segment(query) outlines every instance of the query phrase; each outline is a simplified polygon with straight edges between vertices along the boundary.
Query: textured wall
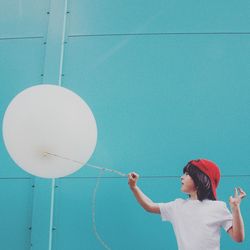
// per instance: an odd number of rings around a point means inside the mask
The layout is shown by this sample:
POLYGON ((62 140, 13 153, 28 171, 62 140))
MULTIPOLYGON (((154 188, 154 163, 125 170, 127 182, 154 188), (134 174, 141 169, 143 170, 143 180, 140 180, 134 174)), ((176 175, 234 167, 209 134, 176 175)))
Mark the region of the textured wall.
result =
MULTIPOLYGON (((187 161, 193 158, 209 158, 220 166, 222 177, 218 192, 219 199, 227 202, 235 186, 240 186, 250 195, 250 120, 249 116, 250 42, 249 22, 250 18, 250 2, 246 0, 240 1, 176 1, 170 0, 144 1, 136 0, 118 1, 68 0, 66 16, 66 26, 62 78, 62 85, 74 91, 84 99, 92 109, 98 125, 98 143, 90 163, 106 167, 112 167, 122 172, 137 171, 141 176, 139 186, 156 202, 169 201, 178 197, 186 197, 180 190, 180 176, 187 161)), ((44 72, 48 64, 46 55, 49 23, 57 10, 51 8, 51 1, 18 0, 2 1, 0 13, 0 59, 1 75, 0 110, 1 122, 8 103, 20 91, 30 86, 44 82, 44 72)), ((128 187, 126 179, 105 172, 100 181, 96 196, 95 213, 97 230, 112 250, 141 249, 145 250, 178 249, 171 224, 161 222, 160 216, 147 214, 137 204, 128 187)), ((39 222, 49 218, 34 217, 38 208, 46 209, 50 206, 49 199, 36 199, 36 185, 31 187, 37 180, 17 167, 6 152, 1 135, 0 146, 0 190, 1 203, 0 248, 4 250, 20 250, 29 249, 32 242, 34 250, 45 250, 37 239, 39 232, 39 222), (31 233, 35 221, 36 235, 31 233)), ((97 250, 103 248, 94 236, 92 220, 93 196, 99 173, 94 169, 84 168, 71 176, 56 180, 52 250, 97 250)), ((250 249, 249 231, 250 220, 247 214, 250 203, 248 198, 243 201, 241 208, 246 230, 246 241, 240 244, 234 242, 222 231, 221 250, 250 249)), ((40 188, 39 195, 44 197, 49 190, 40 188)))

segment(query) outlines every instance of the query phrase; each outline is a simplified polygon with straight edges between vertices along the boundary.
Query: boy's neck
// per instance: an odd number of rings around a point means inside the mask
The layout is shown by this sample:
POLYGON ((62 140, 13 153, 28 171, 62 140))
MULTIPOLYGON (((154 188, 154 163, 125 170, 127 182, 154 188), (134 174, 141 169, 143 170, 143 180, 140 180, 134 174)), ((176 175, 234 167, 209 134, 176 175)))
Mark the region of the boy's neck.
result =
POLYGON ((189 193, 190 197, 190 200, 198 200, 197 191, 191 193, 189 193))

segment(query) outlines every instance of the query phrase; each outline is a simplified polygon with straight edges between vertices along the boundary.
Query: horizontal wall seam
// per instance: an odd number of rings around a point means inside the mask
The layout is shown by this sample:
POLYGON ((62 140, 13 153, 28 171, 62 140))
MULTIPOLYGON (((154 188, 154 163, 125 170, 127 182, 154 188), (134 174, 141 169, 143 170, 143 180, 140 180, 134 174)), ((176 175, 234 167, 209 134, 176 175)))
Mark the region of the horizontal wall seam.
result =
POLYGON ((26 39, 40 39, 45 37, 42 36, 32 36, 28 37, 0 37, 0 40, 14 40, 19 39, 17 40, 26 39))
POLYGON ((0 177, 0 180, 11 180, 9 179, 18 180, 25 180, 23 179, 27 180, 31 180, 33 178, 29 177, 0 177))
POLYGON ((68 35, 68 37, 94 37, 113 36, 153 36, 172 35, 250 35, 250 32, 161 32, 157 33, 120 33, 102 34, 78 34, 68 35))
MULTIPOLYGON (((128 177, 112 176, 106 176, 101 177, 95 176, 87 176, 85 177, 68 177, 58 178, 61 179, 92 179, 100 178, 105 179, 123 179, 128 177)), ((145 178, 159 179, 170 178, 180 178, 180 176, 149 176, 151 175, 145 176, 141 176, 140 174, 140 179, 145 178)), ((235 177, 235 178, 248 177, 249 179, 250 175, 250 174, 245 174, 247 175, 222 175, 221 178, 228 178, 235 177)))

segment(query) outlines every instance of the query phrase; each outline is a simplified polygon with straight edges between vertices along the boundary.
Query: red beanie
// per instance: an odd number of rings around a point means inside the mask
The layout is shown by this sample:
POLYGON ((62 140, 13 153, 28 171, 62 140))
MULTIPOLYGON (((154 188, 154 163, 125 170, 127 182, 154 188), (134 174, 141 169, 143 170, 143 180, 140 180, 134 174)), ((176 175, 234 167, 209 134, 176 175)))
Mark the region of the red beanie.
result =
POLYGON ((198 168, 204 173, 208 176, 211 182, 212 187, 212 191, 214 195, 215 199, 217 199, 216 190, 217 186, 218 187, 220 179, 220 172, 219 168, 216 164, 209 160, 205 159, 199 159, 195 160, 192 160, 188 162, 190 163, 198 168))

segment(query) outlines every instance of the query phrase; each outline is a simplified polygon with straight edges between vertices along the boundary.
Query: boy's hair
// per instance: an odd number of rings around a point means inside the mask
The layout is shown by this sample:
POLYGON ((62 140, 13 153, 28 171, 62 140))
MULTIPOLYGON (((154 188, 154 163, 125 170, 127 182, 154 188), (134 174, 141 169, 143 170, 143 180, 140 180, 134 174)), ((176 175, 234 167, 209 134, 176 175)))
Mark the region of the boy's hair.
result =
POLYGON ((207 199, 212 200, 216 200, 214 196, 212 190, 212 186, 209 177, 195 166, 190 163, 188 163, 183 169, 183 173, 187 172, 191 177, 192 178, 197 189, 197 194, 198 200, 203 201, 201 200, 207 199))

